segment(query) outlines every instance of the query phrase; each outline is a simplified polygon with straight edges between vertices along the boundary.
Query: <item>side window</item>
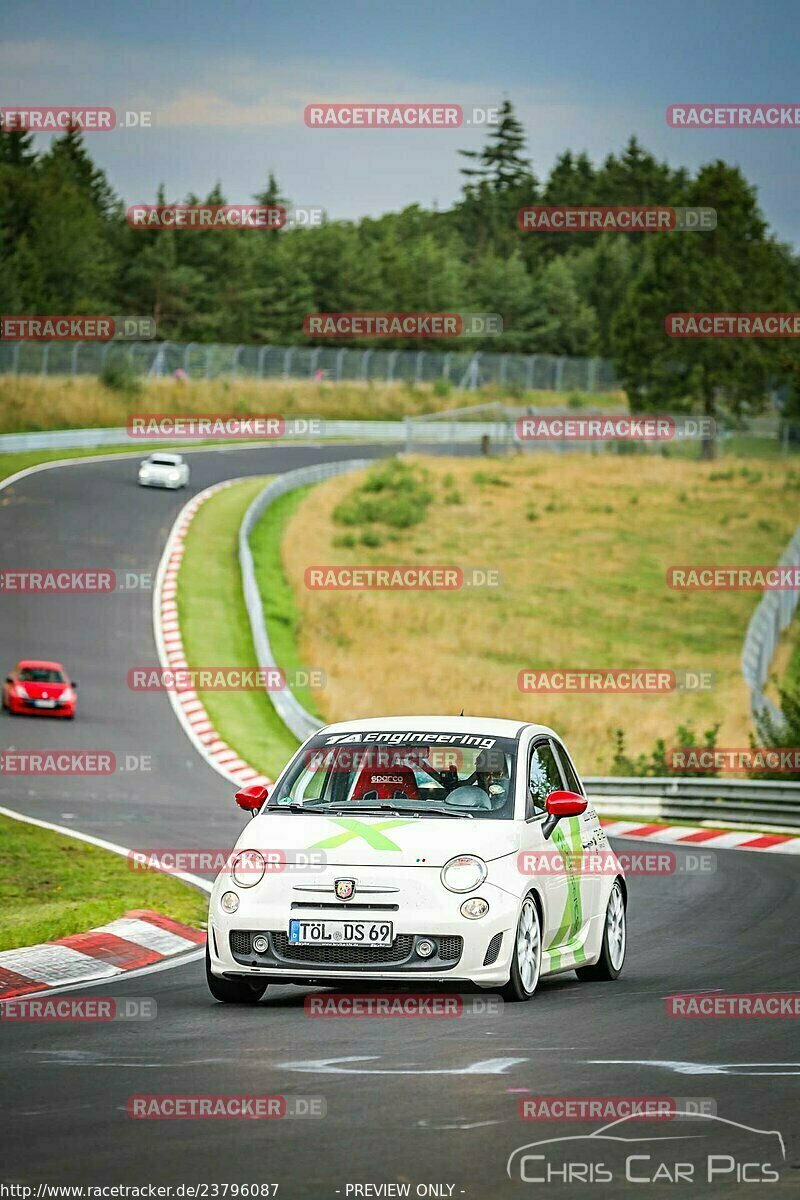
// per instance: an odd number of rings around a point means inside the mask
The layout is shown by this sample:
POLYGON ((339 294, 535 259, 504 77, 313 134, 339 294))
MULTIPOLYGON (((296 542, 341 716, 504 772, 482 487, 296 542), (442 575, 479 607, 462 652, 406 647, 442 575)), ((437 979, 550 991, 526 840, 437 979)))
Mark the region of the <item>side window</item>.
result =
POLYGON ((541 815, 545 810, 545 801, 550 792, 561 789, 562 783, 558 765, 549 743, 543 741, 533 746, 530 753, 528 771, 528 789, 526 807, 526 820, 541 815))
POLYGON ((557 753, 566 779, 567 789, 581 795, 585 795, 584 790, 580 784, 577 775, 570 759, 564 747, 557 743, 557 753))

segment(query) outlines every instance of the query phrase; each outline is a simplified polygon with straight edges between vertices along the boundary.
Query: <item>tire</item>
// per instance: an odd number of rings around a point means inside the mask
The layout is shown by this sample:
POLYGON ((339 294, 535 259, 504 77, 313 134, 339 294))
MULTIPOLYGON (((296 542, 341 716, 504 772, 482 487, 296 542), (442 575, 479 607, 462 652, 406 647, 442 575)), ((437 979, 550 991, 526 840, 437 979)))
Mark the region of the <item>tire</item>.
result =
POLYGON ((537 907, 532 896, 528 894, 523 903, 516 931, 509 978, 508 983, 500 990, 504 999, 513 1002, 529 1001, 536 991, 541 971, 542 945, 541 924, 537 907))
POLYGON ((267 989, 267 983, 262 983, 258 980, 238 979, 225 979, 214 976, 211 971, 209 949, 206 943, 205 963, 206 969, 206 978, 209 990, 215 1000, 223 1003, 255 1005, 261 999, 267 989))
POLYGON ((627 943, 625 902, 621 882, 617 879, 612 888, 606 912, 601 954, 597 964, 576 968, 576 974, 581 981, 611 981, 618 978, 623 968, 627 943))

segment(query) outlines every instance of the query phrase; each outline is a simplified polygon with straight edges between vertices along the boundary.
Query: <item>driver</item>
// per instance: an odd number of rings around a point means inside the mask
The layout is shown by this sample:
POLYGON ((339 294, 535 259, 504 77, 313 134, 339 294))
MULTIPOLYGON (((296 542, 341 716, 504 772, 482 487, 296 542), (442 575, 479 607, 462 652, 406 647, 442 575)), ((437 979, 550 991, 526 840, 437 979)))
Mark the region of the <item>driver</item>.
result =
POLYGON ((508 779, 508 775, 505 752, 497 749, 486 749, 481 751, 476 760, 475 769, 475 778, 477 785, 489 795, 493 802, 493 806, 499 802, 499 798, 505 795, 506 785, 504 781, 508 779))

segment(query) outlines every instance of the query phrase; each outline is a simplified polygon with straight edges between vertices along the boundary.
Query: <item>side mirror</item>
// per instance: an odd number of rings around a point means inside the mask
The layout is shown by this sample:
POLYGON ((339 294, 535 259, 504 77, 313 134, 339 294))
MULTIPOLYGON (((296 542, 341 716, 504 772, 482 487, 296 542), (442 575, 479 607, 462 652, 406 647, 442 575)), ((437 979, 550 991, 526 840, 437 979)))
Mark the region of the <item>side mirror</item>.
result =
POLYGON ((252 816, 255 816, 268 796, 269 789, 263 785, 252 785, 235 792, 235 799, 240 808, 250 812, 252 816))
POLYGON ((556 790, 547 796, 545 805, 548 816, 543 824, 542 830, 545 840, 549 838, 561 818, 581 815, 587 807, 587 799, 579 794, 565 790, 556 790))
POLYGON ((9 675, 5 677, 5 683, 9 684, 13 683, 13 676, 9 675))
POLYGON ((77 681, 73 680, 70 681, 70 686, 75 690, 77 689, 78 685, 77 681))

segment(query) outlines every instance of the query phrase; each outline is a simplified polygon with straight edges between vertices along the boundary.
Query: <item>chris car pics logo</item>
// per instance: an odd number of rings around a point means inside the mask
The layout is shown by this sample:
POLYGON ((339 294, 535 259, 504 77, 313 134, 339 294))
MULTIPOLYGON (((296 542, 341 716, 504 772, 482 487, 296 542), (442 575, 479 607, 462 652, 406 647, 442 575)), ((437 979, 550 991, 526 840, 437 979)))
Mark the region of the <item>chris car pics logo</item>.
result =
POLYGON ((781 1131, 755 1128, 705 1112, 674 1111, 667 1132, 643 1131, 637 1113, 621 1117, 584 1136, 564 1136, 538 1140, 517 1148, 509 1156, 506 1167, 509 1178, 530 1184, 554 1183, 703 1184, 724 1185, 778 1183, 786 1162, 785 1144, 781 1131))

